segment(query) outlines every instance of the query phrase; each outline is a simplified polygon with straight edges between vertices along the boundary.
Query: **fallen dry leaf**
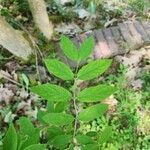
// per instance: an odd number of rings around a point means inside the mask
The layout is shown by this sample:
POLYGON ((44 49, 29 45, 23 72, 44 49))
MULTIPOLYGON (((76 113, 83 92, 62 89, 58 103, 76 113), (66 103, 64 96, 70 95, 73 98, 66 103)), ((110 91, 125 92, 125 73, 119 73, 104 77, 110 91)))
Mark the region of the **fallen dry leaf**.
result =
POLYGON ((11 90, 7 90, 9 89, 3 87, 3 85, 0 85, 0 103, 3 102, 7 105, 8 105, 13 98, 14 94, 11 90))
POLYGON ((107 104, 109 108, 109 112, 115 112, 116 111, 116 107, 118 103, 119 102, 115 99, 113 95, 110 96, 110 97, 102 101, 102 103, 107 104))
POLYGON ((68 24, 62 23, 63 24, 59 24, 55 29, 56 32, 64 34, 71 36, 75 35, 75 34, 80 32, 81 30, 76 24, 72 23, 68 24))
POLYGON ((139 116, 139 120, 137 128, 137 132, 140 133, 142 133, 148 135, 150 134, 150 111, 146 109, 147 110, 143 109, 139 109, 138 108, 137 113, 139 116))
POLYGON ((134 90, 137 90, 142 88, 143 81, 140 79, 136 79, 138 80, 133 80, 131 83, 132 86, 134 90))

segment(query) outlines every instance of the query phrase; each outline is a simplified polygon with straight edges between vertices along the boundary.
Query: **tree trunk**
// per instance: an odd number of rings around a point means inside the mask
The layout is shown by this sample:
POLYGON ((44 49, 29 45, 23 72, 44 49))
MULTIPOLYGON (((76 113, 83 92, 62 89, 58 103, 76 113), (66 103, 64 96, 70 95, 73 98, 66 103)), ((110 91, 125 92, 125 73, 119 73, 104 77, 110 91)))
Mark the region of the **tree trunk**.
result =
POLYGON ((48 15, 46 9, 46 5, 44 1, 45 0, 28 0, 29 5, 33 16, 34 21, 36 25, 47 39, 50 40, 53 32, 53 25, 49 20, 48 15))
POLYGON ((1 45, 10 52, 20 58, 21 58, 26 61, 28 60, 30 55, 33 54, 33 51, 31 47, 30 46, 29 42, 24 38, 22 34, 21 34, 9 25, 6 21, 1 15, 0 17, 0 45, 1 45))

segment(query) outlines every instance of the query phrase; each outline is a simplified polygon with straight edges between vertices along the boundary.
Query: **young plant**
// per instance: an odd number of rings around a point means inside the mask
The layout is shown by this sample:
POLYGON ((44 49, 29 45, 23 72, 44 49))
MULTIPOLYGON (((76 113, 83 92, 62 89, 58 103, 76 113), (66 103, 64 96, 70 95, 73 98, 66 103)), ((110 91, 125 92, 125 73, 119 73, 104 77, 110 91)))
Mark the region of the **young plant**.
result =
POLYGON ((101 104, 100 101, 108 97, 114 93, 117 89, 114 87, 105 84, 101 85, 94 86, 80 90, 78 83, 80 80, 88 82, 88 81, 98 77, 104 73, 108 69, 111 64, 112 60, 106 59, 100 59, 92 61, 86 65, 79 69, 79 66, 82 61, 87 59, 91 53, 94 47, 94 41, 93 37, 87 38, 81 45, 79 49, 75 46, 73 42, 65 36, 62 36, 60 46, 64 53, 70 60, 75 61, 77 64, 74 74, 70 67, 60 61, 56 59, 44 59, 47 68, 50 73, 59 78, 66 81, 68 80, 72 80, 73 84, 71 88, 70 87, 71 91, 64 88, 60 86, 51 84, 49 83, 36 86, 31 89, 32 91, 50 102, 53 102, 53 106, 52 105, 54 111, 45 113, 42 117, 42 120, 50 127, 60 127, 63 129, 71 130, 53 137, 51 142, 53 146, 61 149, 62 147, 65 148, 69 145, 73 147, 80 145, 84 149, 94 149, 98 148, 100 144, 106 142, 111 132, 111 128, 107 127, 104 131, 105 132, 98 135, 95 141, 90 137, 86 135, 82 135, 82 133, 78 133, 78 129, 81 122, 90 122, 104 114, 108 108, 106 104, 101 104), (64 105, 67 103, 73 104, 74 109, 73 113, 69 112, 69 109, 66 111, 63 110, 56 113, 54 109, 61 106, 57 105, 64 105), (90 107, 86 108, 81 111, 78 106, 85 105, 90 103, 90 107), (56 103, 56 107, 54 108, 55 103, 56 103))
POLYGON ((20 127, 19 131, 17 132, 13 124, 10 125, 3 140, 3 144, 1 148, 0 146, 0 150, 2 149, 3 150, 45 150, 46 146, 45 144, 39 144, 40 142, 40 128, 35 128, 31 122, 29 118, 23 117, 19 119, 19 123, 20 127))
MULTIPOLYGON (((90 134, 83 134, 79 129, 82 122, 89 123, 103 115, 107 111, 108 107, 107 105, 100 102, 116 92, 117 88, 104 84, 89 87, 81 89, 79 85, 80 81, 87 82, 100 76, 111 66, 112 60, 108 59, 100 59, 92 61, 80 68, 81 61, 86 60, 92 52, 94 45, 94 41, 93 37, 87 38, 81 45, 79 50, 70 39, 65 36, 62 36, 60 44, 61 48, 68 59, 76 62, 77 64, 75 71, 72 71, 69 66, 60 61, 56 59, 45 59, 44 61, 47 68, 50 73, 59 78, 65 81, 70 81, 71 86, 67 89, 61 86, 48 83, 35 86, 31 88, 31 91, 38 95, 47 101, 47 106, 46 111, 38 110, 38 119, 42 127, 36 129, 39 137, 39 131, 40 129, 41 141, 42 143, 47 144, 48 149, 58 149, 62 150, 67 149, 72 150, 79 147, 83 150, 98 150, 102 144, 108 141, 110 137, 112 132, 111 127, 106 127, 102 132, 94 134, 94 136, 90 134)), ((29 122, 28 118, 20 118, 20 127, 23 134, 30 136, 35 134, 33 127, 33 125, 29 122)), ((38 145, 38 142, 27 142, 28 146, 25 150, 32 149, 32 150, 36 149, 36 146, 42 147, 39 150, 44 150, 46 146, 42 144, 38 145)), ((4 144, 9 140, 12 133, 17 136, 13 127, 11 125, 4 139, 4 144)), ((17 150, 15 144, 13 150, 17 150)), ((10 150, 5 148, 4 150, 10 150)), ((16 140, 15 138, 12 140, 16 140)), ((24 147, 20 149, 22 150, 24 147)))

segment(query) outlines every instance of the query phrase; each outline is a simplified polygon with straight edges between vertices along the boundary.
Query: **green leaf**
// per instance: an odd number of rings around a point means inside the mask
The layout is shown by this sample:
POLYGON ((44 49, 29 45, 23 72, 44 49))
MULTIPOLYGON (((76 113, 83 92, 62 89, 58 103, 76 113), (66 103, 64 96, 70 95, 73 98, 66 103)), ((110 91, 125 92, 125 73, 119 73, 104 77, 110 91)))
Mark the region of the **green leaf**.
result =
POLYGON ((94 38, 91 36, 87 38, 81 45, 79 51, 79 60, 85 60, 91 53, 94 48, 94 38))
POLYGON ((34 144, 38 144, 39 143, 40 129, 36 128, 34 132, 33 132, 31 136, 26 137, 26 139, 20 143, 18 150, 22 150, 27 147, 34 144))
POLYGON ((97 135, 97 132, 93 131, 90 131, 85 134, 88 136, 93 137, 97 135))
POLYGON ((55 112, 59 113, 65 111, 69 106, 68 107, 68 102, 58 102, 55 106, 55 112))
POLYGON ((52 126, 48 128, 47 127, 46 136, 47 134, 47 138, 50 142, 50 140, 53 140, 53 138, 59 135, 63 135, 65 133, 63 131, 60 127, 52 126))
POLYGON ((42 118, 47 114, 47 111, 43 111, 39 109, 37 113, 37 118, 38 120, 42 125, 45 124, 45 123, 42 118))
POLYGON ((98 143, 101 144, 105 143, 109 140, 112 135, 112 127, 109 126, 105 128, 102 132, 101 134, 100 132, 98 139, 98 143))
POLYGON ((99 86, 95 86, 93 87, 87 88, 81 91, 78 96, 79 101, 84 102, 93 102, 100 101, 105 99, 116 92, 118 90, 116 89, 118 88, 107 85, 97 85, 99 86))
POLYGON ((98 145, 94 144, 89 144, 83 147, 82 148, 81 150, 99 150, 99 149, 98 145))
POLYGON ((71 142, 72 136, 73 135, 59 135, 55 137, 54 137, 52 141, 51 140, 51 144, 55 147, 63 149, 64 147, 64 150, 66 146, 71 142))
POLYGON ((96 6, 94 1, 91 1, 89 4, 88 9, 91 14, 92 15, 96 13, 96 6))
POLYGON ((61 62, 56 59, 45 59, 44 61, 49 72, 60 78, 64 80, 73 80, 74 76, 73 72, 71 70, 68 66, 61 62))
POLYGON ((24 149, 25 150, 45 150, 46 146, 42 144, 35 144, 30 146, 29 146, 24 149))
POLYGON ((106 59, 99 59, 101 60, 96 60, 91 62, 85 66, 84 66, 79 70, 78 74, 77 78, 78 76, 78 79, 83 80, 90 80, 95 78, 99 76, 105 72, 110 66, 112 62, 112 60, 106 59))
POLYGON ((29 136, 33 134, 32 133, 36 130, 35 129, 32 123, 29 118, 25 117, 21 117, 19 120, 20 126, 20 131, 24 134, 29 136))
POLYGON ((99 117, 105 113, 108 108, 109 107, 105 104, 98 104, 93 106, 92 106, 86 109, 79 113, 79 120, 84 121, 88 121, 86 122, 91 121, 99 117))
POLYGON ((54 102, 52 101, 48 101, 47 103, 47 107, 46 108, 47 112, 51 113, 55 112, 54 109, 55 105, 54 107, 54 102))
POLYGON ((72 96, 71 93, 64 88, 59 86, 47 83, 48 84, 39 85, 31 88, 31 91, 37 94, 43 98, 50 101, 68 101, 70 100, 72 96))
POLYGON ((77 142, 80 144, 84 145, 94 143, 94 140, 90 137, 86 135, 77 135, 76 138, 77 142))
POLYGON ((18 132, 17 135, 17 150, 19 150, 19 148, 21 144, 24 137, 27 137, 23 135, 18 132))
POLYGON ((60 46, 66 56, 70 59, 74 61, 78 61, 78 50, 72 41, 67 37, 63 35, 61 38, 60 46))
POLYGON ((43 120, 47 123, 51 125, 61 126, 71 124, 72 123, 74 119, 72 115, 60 113, 50 113, 46 114, 43 118, 43 120))
POLYGON ((99 150, 99 149, 98 145, 94 144, 88 144, 84 146, 84 148, 83 146, 81 150, 99 150))
POLYGON ((3 150, 16 150, 17 148, 17 134, 15 129, 12 123, 9 127, 3 140, 3 150))
POLYGON ((23 75, 21 75, 24 82, 27 87, 29 86, 29 80, 27 76, 23 73, 21 74, 23 75))

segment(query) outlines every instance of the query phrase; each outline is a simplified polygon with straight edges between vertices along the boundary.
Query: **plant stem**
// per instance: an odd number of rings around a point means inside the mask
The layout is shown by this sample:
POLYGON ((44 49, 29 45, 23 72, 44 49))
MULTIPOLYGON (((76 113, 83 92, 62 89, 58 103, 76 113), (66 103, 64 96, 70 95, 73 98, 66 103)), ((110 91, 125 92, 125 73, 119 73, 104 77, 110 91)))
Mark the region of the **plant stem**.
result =
POLYGON ((0 71, 0 74, 2 77, 3 78, 19 86, 24 87, 26 87, 24 85, 14 80, 7 76, 4 72, 0 71))
POLYGON ((76 99, 77 101, 77 93, 76 95, 77 87, 77 73, 79 65, 79 61, 77 64, 77 66, 75 70, 75 75, 73 89, 73 102, 75 113, 75 118, 74 127, 73 140, 75 138, 76 134, 78 119, 78 109, 76 99))
POLYGON ((73 103, 75 111, 75 119, 74 128, 73 139, 76 135, 77 126, 78 120, 78 110, 76 100, 76 90, 77 88, 76 83, 76 79, 75 77, 74 84, 73 97, 73 103))

